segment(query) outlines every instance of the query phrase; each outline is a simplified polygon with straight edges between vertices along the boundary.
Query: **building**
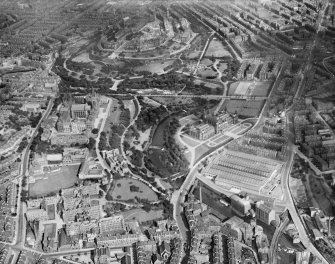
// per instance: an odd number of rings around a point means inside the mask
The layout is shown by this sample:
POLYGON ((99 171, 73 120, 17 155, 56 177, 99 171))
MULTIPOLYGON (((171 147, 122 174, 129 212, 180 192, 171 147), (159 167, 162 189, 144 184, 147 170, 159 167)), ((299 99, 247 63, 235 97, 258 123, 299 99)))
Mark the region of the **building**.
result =
POLYGON ((89 153, 89 150, 86 148, 75 148, 67 147, 69 148, 64 148, 63 157, 63 164, 69 165, 72 164, 79 164, 85 161, 89 153))
POLYGON ((86 160, 82 165, 79 172, 79 178, 82 179, 96 179, 101 178, 105 176, 105 172, 103 168, 100 163, 91 158, 87 159, 86 160))
POLYGON ((189 133, 191 136, 201 140, 206 140, 211 137, 215 135, 215 129, 212 125, 206 124, 198 124, 200 125, 192 126, 190 129, 189 133))
POLYGON ((159 253, 162 258, 166 261, 167 261, 171 254, 170 244, 168 242, 164 241, 163 241, 159 247, 159 253))
POLYGON ((46 157, 47 163, 51 165, 60 164, 62 163, 63 159, 63 155, 61 154, 47 154, 46 157))
POLYGON ((256 219, 257 219, 268 225, 274 220, 275 220, 275 212, 271 207, 266 205, 263 201, 260 201, 256 203, 256 219))
POLYGON ((98 222, 97 220, 94 220, 90 221, 76 222, 68 223, 66 226, 66 233, 70 236, 89 233, 98 233, 99 228, 98 227, 98 222))
POLYGON ((208 115, 205 116, 205 118, 206 122, 211 125, 214 126, 216 135, 217 134, 220 133, 222 133, 225 128, 229 127, 229 125, 234 124, 237 122, 237 115, 232 115, 224 111, 221 111, 216 114, 208 115))
POLYGON ((250 201, 244 198, 242 198, 237 195, 233 195, 230 197, 231 201, 231 206, 234 212, 240 216, 242 217, 248 214, 251 209, 251 206, 250 201))
POLYGON ((32 113, 39 112, 41 109, 41 105, 38 103, 29 102, 26 102, 22 105, 21 110, 23 111, 34 112, 32 113))
POLYGON ((100 234, 110 234, 112 233, 117 234, 121 234, 125 232, 125 226, 124 219, 122 215, 117 215, 115 216, 110 217, 106 218, 103 218, 99 220, 99 226, 100 234))
POLYGON ((313 230, 312 228, 313 235, 315 240, 318 240, 323 238, 323 236, 319 230, 315 228, 313 230))
POLYGON ((87 104, 73 104, 71 107, 71 116, 73 119, 80 118, 87 118, 88 116, 91 111, 91 106, 87 104))
POLYGON ((141 234, 142 235, 132 234, 125 234, 127 235, 110 236, 106 236, 102 235, 98 236, 96 240, 98 246, 113 247, 123 247, 130 246, 135 243, 142 241, 147 241, 148 239, 145 235, 141 234))
POLYGON ((308 264, 309 262, 310 256, 310 252, 306 250, 302 252, 297 251, 296 254, 296 264, 308 264))
POLYGON ((76 144, 83 145, 87 143, 88 143, 88 137, 85 135, 77 134, 61 135, 59 134, 51 138, 51 144, 57 145, 68 146, 74 145, 76 144))

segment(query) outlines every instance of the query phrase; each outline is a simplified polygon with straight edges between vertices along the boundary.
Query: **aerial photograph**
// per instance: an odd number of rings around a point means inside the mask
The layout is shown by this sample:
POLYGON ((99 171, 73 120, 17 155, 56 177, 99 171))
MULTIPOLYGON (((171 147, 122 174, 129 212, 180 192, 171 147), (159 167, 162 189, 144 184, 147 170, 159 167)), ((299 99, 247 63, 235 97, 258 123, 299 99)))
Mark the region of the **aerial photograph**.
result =
POLYGON ((335 264, 335 0, 0 0, 0 264, 335 264))

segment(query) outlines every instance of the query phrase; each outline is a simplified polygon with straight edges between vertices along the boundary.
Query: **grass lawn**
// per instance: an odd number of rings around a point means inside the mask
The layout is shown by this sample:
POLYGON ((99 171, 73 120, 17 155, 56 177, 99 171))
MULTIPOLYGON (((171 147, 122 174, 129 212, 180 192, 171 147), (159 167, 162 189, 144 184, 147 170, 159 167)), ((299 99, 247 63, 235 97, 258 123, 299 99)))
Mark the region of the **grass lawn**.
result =
POLYGON ((232 112, 233 113, 236 111, 238 115, 244 118, 247 118, 254 117, 258 116, 261 111, 264 104, 265 100, 247 100, 231 99, 227 99, 229 100, 225 100, 224 104, 222 105, 222 109, 226 108, 228 112, 232 112))
POLYGON ((134 70, 138 72, 144 71, 148 71, 152 73, 158 73, 156 74, 163 73, 164 73, 164 68, 165 68, 173 64, 174 62, 174 60, 164 60, 160 61, 155 61, 150 63, 135 67, 134 70))
POLYGON ((116 180, 114 184, 114 188, 109 191, 113 192, 111 193, 114 200, 121 200, 125 201, 129 200, 134 199, 137 197, 141 199, 146 199, 150 201, 150 202, 155 201, 156 201, 158 197, 157 197, 156 193, 143 183, 137 180, 129 178, 124 178, 122 179, 116 180), (135 191, 131 191, 131 188, 136 189, 138 189, 135 191), (131 187, 131 186, 135 186, 136 187, 131 187))
POLYGON ((198 71, 198 75, 202 78, 215 79, 218 75, 218 73, 210 68, 209 68, 202 70, 198 71))
POLYGON ((223 44, 222 42, 216 39, 213 39, 210 43, 205 54, 205 57, 231 57, 230 53, 229 52, 223 44))
POLYGON ((236 82, 231 84, 229 88, 228 95, 241 95, 260 96, 267 96, 268 93, 272 83, 271 81, 258 82, 248 81, 239 81, 241 82, 236 82))
POLYGON ((47 207, 47 211, 49 220, 54 220, 55 218, 55 205, 53 204, 49 204, 47 207))
POLYGON ((211 149, 207 146, 205 145, 207 144, 203 144, 195 148, 195 161, 198 161, 206 152, 210 150, 211 149))
POLYGON ((125 220, 136 220, 140 222, 145 222, 154 220, 159 219, 163 217, 163 210, 156 210, 147 212, 142 209, 134 209, 124 212, 122 212, 123 217, 124 215, 125 220))
POLYGON ((135 138, 132 142, 131 146, 133 147, 133 146, 137 149, 141 151, 143 151, 142 146, 144 143, 149 141, 150 131, 151 133, 151 128, 149 128, 143 132, 142 131, 138 131, 140 136, 139 137, 138 142, 139 142, 138 144, 134 144, 134 142, 135 138))
POLYGON ((57 225, 55 224, 45 224, 44 226, 44 230, 45 236, 50 238, 54 238, 56 234, 56 229, 57 225))
POLYGON ((200 57, 201 53, 201 51, 195 51, 188 53, 186 56, 187 59, 196 59, 200 57))
POLYGON ((29 197, 39 197, 47 195, 47 194, 59 191, 61 189, 72 187, 78 179, 77 176, 79 168, 79 165, 71 165, 62 167, 60 171, 54 172, 46 175, 48 179, 39 180, 32 184, 29 184, 29 197))
POLYGON ((130 113, 131 121, 135 116, 135 106, 133 100, 124 100, 123 103, 124 103, 124 107, 127 109, 129 109, 130 113))
POLYGON ((190 147, 195 147, 199 145, 200 143, 197 141, 192 139, 190 136, 186 135, 181 135, 181 140, 184 144, 189 146, 190 147))
POLYGON ((120 113, 121 115, 120 105, 119 105, 117 100, 113 100, 113 101, 112 105, 110 109, 110 113, 108 119, 107 118, 105 129, 108 129, 109 127, 110 126, 106 124, 114 123, 112 124, 117 124, 119 123, 120 113))

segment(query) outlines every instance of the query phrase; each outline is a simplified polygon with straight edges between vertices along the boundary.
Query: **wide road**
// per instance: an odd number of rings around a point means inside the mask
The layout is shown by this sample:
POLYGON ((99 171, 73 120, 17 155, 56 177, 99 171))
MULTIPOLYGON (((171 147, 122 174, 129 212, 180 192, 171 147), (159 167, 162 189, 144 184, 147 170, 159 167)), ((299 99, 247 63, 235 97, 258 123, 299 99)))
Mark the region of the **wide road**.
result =
POLYGON ((311 238, 309 236, 304 223, 300 216, 298 211, 295 205, 292 194, 290 190, 289 181, 291 171, 293 163, 294 156, 297 151, 296 147, 294 144, 294 131, 293 124, 288 120, 292 117, 293 113, 289 112, 290 113, 286 113, 286 122, 288 126, 288 150, 287 148, 288 156, 288 160, 284 168, 282 178, 282 188, 284 195, 284 199, 281 203, 286 206, 295 225, 299 234, 300 239, 302 244, 304 245, 307 250, 317 257, 324 263, 328 263, 327 261, 315 247, 311 242, 311 238))
POLYGON ((300 217, 300 216, 294 203, 292 195, 290 191, 289 182, 289 177, 293 163, 294 151, 290 151, 289 158, 289 162, 287 162, 284 173, 282 182, 284 183, 283 186, 284 197, 286 198, 287 202, 286 201, 286 206, 290 213, 292 219, 298 231, 301 242, 309 252, 310 252, 317 257, 323 262, 321 263, 328 263, 328 262, 320 253, 311 242, 311 239, 307 233, 307 231, 305 225, 300 217))
MULTIPOLYGON (((306 227, 298 212, 293 199, 292 195, 290 191, 289 182, 289 177, 291 170, 295 151, 293 146, 293 137, 289 130, 289 147, 288 151, 289 155, 289 162, 286 164, 283 176, 283 188, 284 196, 287 200, 286 205, 290 213, 292 219, 299 233, 300 240, 307 250, 317 257, 324 263, 329 263, 316 248, 311 242, 311 238, 309 236, 307 232, 306 227)), ((305 78, 311 67, 311 65, 313 50, 316 44, 318 39, 318 33, 315 37, 313 42, 307 58, 306 65, 303 72, 304 73, 303 78, 301 81, 301 84, 303 83, 305 78)), ((320 31, 324 17, 329 1, 327 1, 323 6, 321 11, 317 20, 317 33, 320 31)), ((302 94, 304 89, 300 86, 297 91, 296 96, 297 98, 302 94)))
MULTIPOLYGON (((53 99, 50 99, 48 106, 46 110, 43 114, 37 125, 33 131, 33 132, 26 148, 23 154, 22 163, 21 179, 19 189, 19 193, 17 202, 18 206, 17 210, 16 231, 15 238, 13 243, 16 247, 23 248, 25 242, 26 228, 26 223, 24 214, 26 205, 25 202, 21 202, 22 180, 27 176, 28 164, 29 164, 30 148, 31 144, 36 136, 40 127, 42 122, 48 117, 52 109, 53 105, 54 104, 53 99)), ((27 185, 26 188, 28 187, 27 185)))

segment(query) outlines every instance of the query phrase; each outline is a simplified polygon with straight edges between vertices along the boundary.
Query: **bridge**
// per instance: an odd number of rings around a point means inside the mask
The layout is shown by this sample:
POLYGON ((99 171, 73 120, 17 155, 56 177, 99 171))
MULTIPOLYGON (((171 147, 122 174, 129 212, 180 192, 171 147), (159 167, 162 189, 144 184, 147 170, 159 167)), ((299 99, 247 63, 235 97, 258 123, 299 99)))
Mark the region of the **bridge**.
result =
POLYGON ((142 94, 125 94, 121 93, 123 94, 112 94, 109 96, 123 96, 144 97, 142 96, 149 97, 168 97, 189 98, 195 98, 216 99, 229 99, 250 100, 257 101, 261 100, 265 100, 269 97, 264 96, 260 96, 240 95, 218 95, 204 94, 200 95, 190 94, 147 94, 144 93, 142 94))

